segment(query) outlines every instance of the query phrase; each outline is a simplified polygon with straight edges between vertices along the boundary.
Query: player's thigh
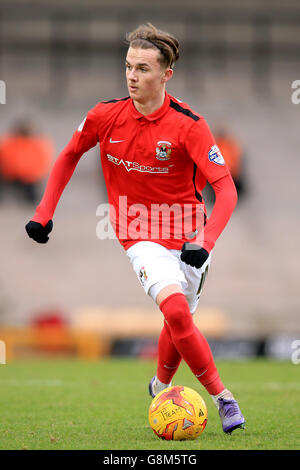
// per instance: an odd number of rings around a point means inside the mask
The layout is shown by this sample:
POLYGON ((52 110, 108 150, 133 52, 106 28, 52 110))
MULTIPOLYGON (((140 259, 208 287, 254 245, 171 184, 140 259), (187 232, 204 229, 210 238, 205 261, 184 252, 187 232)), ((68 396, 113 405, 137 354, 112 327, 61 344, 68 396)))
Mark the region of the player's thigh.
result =
POLYGON ((180 260, 181 264, 181 268, 187 281, 184 287, 183 292, 186 297, 190 307, 190 312, 194 313, 198 305, 201 294, 203 290, 204 284, 208 273, 211 260, 211 253, 203 266, 199 269, 186 264, 180 260))
POLYGON ((127 255, 140 282, 146 294, 149 294, 156 302, 157 297, 162 290, 169 292, 182 291, 182 287, 186 285, 186 280, 180 267, 180 263, 177 257, 169 250, 163 246, 153 242, 138 242, 127 250, 127 255))
POLYGON ((149 292, 152 298, 154 299, 158 306, 168 297, 173 294, 178 293, 183 293, 183 291, 181 285, 177 284, 170 284, 166 286, 159 288, 161 286, 157 285, 158 286, 154 285, 154 286, 150 288, 150 292, 149 292), (155 288, 155 287, 158 289, 158 293, 156 294, 153 293, 153 288, 155 288))

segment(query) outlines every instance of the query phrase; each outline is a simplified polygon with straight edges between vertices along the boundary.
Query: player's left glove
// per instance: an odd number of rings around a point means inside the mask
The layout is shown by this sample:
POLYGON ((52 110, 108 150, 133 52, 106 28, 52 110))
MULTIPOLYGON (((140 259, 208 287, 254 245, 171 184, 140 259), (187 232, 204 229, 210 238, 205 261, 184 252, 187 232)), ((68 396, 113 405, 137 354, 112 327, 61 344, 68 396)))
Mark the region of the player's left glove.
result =
POLYGON ((196 244, 185 242, 182 247, 181 252, 181 260, 183 261, 187 264, 197 268, 201 268, 202 266, 208 258, 209 254, 207 250, 196 244))

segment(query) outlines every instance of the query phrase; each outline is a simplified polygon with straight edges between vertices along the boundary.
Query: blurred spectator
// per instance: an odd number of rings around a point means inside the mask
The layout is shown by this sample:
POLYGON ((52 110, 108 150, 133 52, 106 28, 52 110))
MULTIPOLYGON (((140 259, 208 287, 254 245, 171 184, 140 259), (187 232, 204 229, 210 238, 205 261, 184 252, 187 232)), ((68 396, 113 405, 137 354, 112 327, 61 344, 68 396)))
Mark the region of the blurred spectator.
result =
POLYGON ((48 138, 36 133, 32 122, 27 119, 23 119, 16 122, 9 133, 0 140, 0 200, 4 195, 4 191, 10 188, 14 193, 14 195, 29 203, 36 204, 40 198, 40 184, 47 175, 49 171, 54 155, 54 147, 52 141, 48 138))
POLYGON ((226 126, 222 124, 217 127, 214 133, 216 143, 220 150, 230 170, 233 179, 235 183, 239 198, 240 199, 244 195, 246 188, 245 176, 244 169, 244 150, 241 144, 236 137, 235 137, 227 130, 226 126))
POLYGON ((64 315, 61 311, 52 310, 39 313, 32 318, 32 325, 34 328, 36 344, 40 351, 55 353, 58 352, 66 352, 70 350, 70 341, 68 341, 69 336, 68 325, 64 315))

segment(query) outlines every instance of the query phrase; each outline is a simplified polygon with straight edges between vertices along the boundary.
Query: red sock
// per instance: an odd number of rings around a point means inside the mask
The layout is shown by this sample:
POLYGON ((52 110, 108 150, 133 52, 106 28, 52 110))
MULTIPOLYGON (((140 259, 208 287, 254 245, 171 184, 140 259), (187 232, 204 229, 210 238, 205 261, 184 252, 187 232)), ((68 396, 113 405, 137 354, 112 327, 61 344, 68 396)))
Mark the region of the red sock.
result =
POLYGON ((209 345, 206 339, 196 326, 194 325, 195 330, 200 342, 202 343, 204 348, 208 348, 210 352, 211 358, 208 368, 209 372, 205 378, 205 374, 203 374, 203 381, 201 378, 197 377, 200 382, 204 385, 209 394, 216 395, 222 392, 225 388, 219 376, 219 374, 214 362, 213 356, 209 345))
POLYGON ((177 370, 181 361, 181 356, 175 347, 172 341, 170 330, 166 322, 165 322, 159 338, 158 345, 158 358, 157 377, 162 383, 169 384, 177 370))
POLYGON ((222 392, 224 387, 221 381, 216 367, 213 358, 210 348, 205 338, 199 330, 195 327, 189 308, 188 303, 185 297, 182 293, 174 293, 161 302, 160 307, 169 326, 171 334, 172 341, 175 347, 202 385, 207 389, 208 393, 215 395, 222 392))

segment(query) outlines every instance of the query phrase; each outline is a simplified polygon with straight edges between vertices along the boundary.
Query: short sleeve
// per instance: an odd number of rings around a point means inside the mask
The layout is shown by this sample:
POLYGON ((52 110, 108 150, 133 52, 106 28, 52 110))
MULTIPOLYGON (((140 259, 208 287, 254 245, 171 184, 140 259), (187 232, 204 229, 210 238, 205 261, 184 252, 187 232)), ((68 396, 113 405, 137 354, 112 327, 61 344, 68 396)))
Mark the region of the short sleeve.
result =
POLYGON ((188 132, 185 141, 185 148, 189 156, 193 160, 208 182, 212 183, 223 177, 230 173, 230 172, 219 149, 216 144, 215 140, 209 127, 204 118, 201 117, 199 120, 194 123, 188 132))

